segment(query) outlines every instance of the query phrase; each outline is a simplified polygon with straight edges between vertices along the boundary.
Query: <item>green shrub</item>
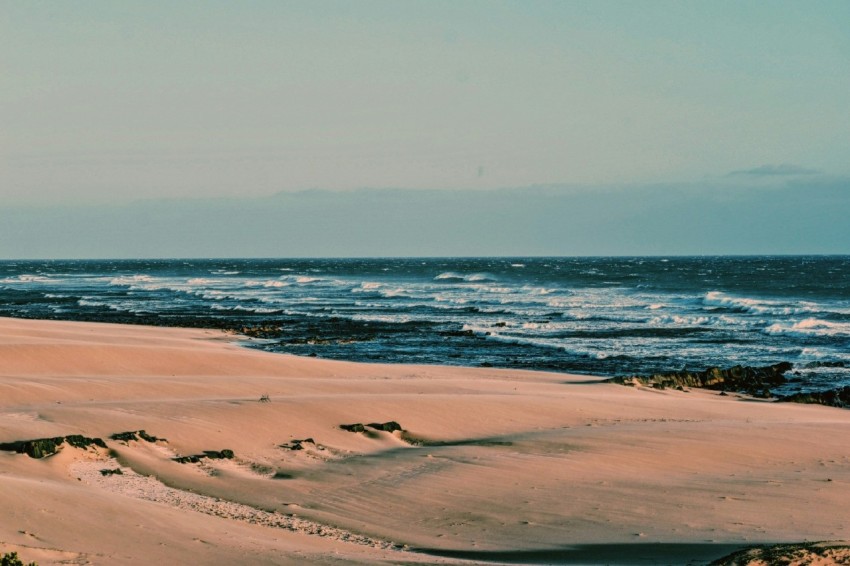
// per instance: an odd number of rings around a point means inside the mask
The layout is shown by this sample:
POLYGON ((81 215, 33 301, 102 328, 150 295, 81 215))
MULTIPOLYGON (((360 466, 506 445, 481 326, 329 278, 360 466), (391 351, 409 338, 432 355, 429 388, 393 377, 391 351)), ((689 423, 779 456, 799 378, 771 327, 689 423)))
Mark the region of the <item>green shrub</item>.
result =
POLYGON ((28 564, 24 564, 20 559, 17 554, 17 552, 11 552, 0 556, 0 566, 37 566, 36 562, 32 562, 28 564))

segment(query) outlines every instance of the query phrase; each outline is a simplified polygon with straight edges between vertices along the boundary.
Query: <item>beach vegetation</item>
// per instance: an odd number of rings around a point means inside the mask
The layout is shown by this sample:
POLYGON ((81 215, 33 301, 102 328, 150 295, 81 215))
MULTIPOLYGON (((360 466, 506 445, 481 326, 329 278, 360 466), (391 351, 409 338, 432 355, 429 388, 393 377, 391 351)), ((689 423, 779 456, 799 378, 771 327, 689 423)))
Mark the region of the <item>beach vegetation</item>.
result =
POLYGON ((37 566, 36 562, 25 563, 18 557, 17 552, 10 552, 6 553, 0 557, 0 566, 37 566))

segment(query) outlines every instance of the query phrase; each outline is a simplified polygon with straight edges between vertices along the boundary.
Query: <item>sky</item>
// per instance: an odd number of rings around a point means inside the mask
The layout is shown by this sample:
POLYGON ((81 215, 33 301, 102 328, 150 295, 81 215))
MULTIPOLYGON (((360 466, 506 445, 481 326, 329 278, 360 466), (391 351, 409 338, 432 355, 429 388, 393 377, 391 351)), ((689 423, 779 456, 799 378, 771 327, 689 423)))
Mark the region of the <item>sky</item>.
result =
MULTIPOLYGON (((507 194, 536 201, 538 213, 512 219, 505 243, 428 247, 437 255, 505 255, 509 247, 528 254, 665 253, 663 238, 634 249, 634 237, 613 226, 604 204, 651 193, 658 212, 643 214, 645 224, 626 222, 636 230, 652 230, 666 205, 694 214, 709 199, 764 197, 790 215, 810 203, 800 195, 830 188, 838 191, 829 209, 850 213, 850 1, 521 1, 197 2, 93 0, 78 3, 0 0, 0 220, 0 257, 80 257, 96 254, 80 227, 108 231, 90 223, 104 215, 141 223, 154 210, 182 209, 188 218, 223 206, 235 216, 273 201, 287 215, 297 209, 284 197, 313 189, 326 196, 311 214, 335 213, 354 220, 353 233, 314 252, 326 255, 417 255, 423 239, 440 240, 439 222, 413 239, 402 232, 382 231, 384 244, 356 228, 375 192, 408 204, 396 206, 401 218, 411 218, 431 191, 446 191, 484 211, 507 194), (577 246, 565 241, 529 241, 528 232, 558 234, 538 187, 553 187, 564 204, 595 201, 584 216, 619 237, 577 246), (43 225, 46 217, 65 227, 61 241, 43 225)), ((812 223, 795 229, 807 240, 769 246, 748 232, 724 246, 706 239, 687 248, 742 254, 771 247, 772 252, 850 253, 850 239, 825 241, 812 223)), ((97 254, 174 256, 177 248, 165 241, 153 249, 115 231, 113 248, 97 246, 97 254)), ((265 255, 247 225, 231 255, 265 255)), ((187 224, 173 215, 160 234, 179 234, 187 224)), ((214 251, 199 241, 185 253, 207 255, 214 251)))

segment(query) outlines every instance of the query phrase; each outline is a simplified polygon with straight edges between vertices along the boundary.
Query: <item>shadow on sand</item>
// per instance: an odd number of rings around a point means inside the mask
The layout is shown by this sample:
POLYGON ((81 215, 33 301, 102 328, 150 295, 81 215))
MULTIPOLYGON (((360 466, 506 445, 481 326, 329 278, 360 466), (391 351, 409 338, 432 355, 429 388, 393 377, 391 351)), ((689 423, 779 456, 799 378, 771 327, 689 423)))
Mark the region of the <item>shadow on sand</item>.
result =
POLYGON ((552 549, 534 550, 494 551, 457 550, 421 548, 413 549, 417 552, 444 558, 462 559, 486 563, 507 564, 552 564, 575 565, 605 564, 622 566, 675 564, 680 565, 701 565, 719 559, 735 551, 750 545, 706 543, 624 543, 622 544, 599 544, 575 545, 552 549))

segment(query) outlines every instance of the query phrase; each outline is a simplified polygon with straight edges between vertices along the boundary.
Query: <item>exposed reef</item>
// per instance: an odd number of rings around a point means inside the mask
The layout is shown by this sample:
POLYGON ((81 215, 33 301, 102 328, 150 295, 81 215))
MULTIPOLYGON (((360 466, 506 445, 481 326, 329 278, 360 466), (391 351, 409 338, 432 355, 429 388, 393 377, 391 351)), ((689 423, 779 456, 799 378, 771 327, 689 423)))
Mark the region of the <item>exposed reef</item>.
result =
POLYGON ((607 381, 624 385, 644 385, 659 389, 674 388, 702 388, 723 391, 741 391, 757 397, 771 397, 770 388, 780 386, 788 382, 784 375, 794 367, 788 362, 781 362, 775 365, 760 367, 742 366, 738 365, 727 369, 712 367, 700 372, 690 372, 686 370, 668 373, 661 373, 644 376, 629 376, 612 378, 607 381))

